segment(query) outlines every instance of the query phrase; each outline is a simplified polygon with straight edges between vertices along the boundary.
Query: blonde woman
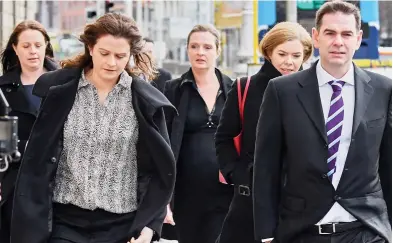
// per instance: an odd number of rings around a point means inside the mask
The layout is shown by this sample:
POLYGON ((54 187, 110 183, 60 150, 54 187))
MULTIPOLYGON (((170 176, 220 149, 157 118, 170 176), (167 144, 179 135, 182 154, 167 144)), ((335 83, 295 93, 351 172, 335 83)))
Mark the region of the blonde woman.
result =
MULTIPOLYGON (((283 75, 287 75, 299 71, 303 63, 309 59, 312 54, 312 43, 310 35, 299 23, 283 22, 274 26, 264 37, 260 44, 260 50, 265 60, 264 64, 257 74, 253 75, 250 80, 249 88, 244 110, 244 121, 241 125, 239 114, 237 83, 234 83, 230 92, 224 108, 216 135, 216 146, 219 164, 222 172, 227 181, 234 184, 235 188, 235 194, 233 198, 229 212, 225 220, 218 243, 254 243, 253 208, 251 191, 252 183, 252 166, 254 158, 254 151, 256 127, 258 119, 259 110, 265 90, 269 81, 274 78, 283 75), (243 134, 241 144, 241 152, 239 157, 234 147, 233 138, 239 134, 243 128, 243 134)), ((240 79, 243 94, 246 85, 247 77, 240 79)))

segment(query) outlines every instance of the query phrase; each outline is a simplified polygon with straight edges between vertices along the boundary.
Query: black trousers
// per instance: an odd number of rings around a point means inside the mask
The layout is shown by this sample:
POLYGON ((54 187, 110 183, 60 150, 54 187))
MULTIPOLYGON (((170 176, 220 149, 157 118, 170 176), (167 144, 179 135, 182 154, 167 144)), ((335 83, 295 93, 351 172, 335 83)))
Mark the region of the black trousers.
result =
MULTIPOLYGON (((303 233, 291 241, 291 243, 383 243, 387 242, 380 236, 375 232, 370 229, 364 226, 360 227, 354 229, 339 233, 328 235, 321 235, 309 233, 307 232, 303 233)), ((278 241, 273 241, 275 243, 278 241)))
POLYGON ((217 243, 255 243, 257 242, 254 237, 253 210, 252 195, 246 196, 238 194, 238 186, 234 186, 234 195, 230 207, 229 211, 224 221, 221 233, 218 239, 217 238, 217 243))
POLYGON ((4 202, 0 209, 1 210, 0 217, 1 215, 0 222, 0 243, 9 243, 10 239, 11 219, 13 207, 13 199, 14 195, 15 183, 17 176, 19 168, 19 163, 15 164, 11 164, 9 169, 6 173, 1 182, 2 183, 1 188, 1 192, 2 198, 4 202))
POLYGON ((170 240, 178 240, 177 234, 175 226, 173 226, 169 224, 163 224, 161 236, 163 239, 170 240))
POLYGON ((54 204, 53 217, 54 220, 52 233, 49 243, 125 243, 130 240, 129 231, 135 217, 135 212, 124 214, 115 214, 99 209, 92 211, 83 209, 72 205, 54 204))
POLYGON ((0 222, 1 220, 0 227, 0 242, 3 243, 9 243, 10 241, 10 234, 11 218, 12 214, 13 198, 13 194, 14 196, 13 192, 9 197, 4 203, 0 209, 1 211, 1 217, 0 222))
POLYGON ((175 229, 176 230, 179 243, 215 243, 221 231, 222 225, 227 214, 232 196, 231 189, 228 195, 223 194, 215 196, 211 195, 204 197, 194 197, 194 199, 186 198, 175 194, 174 219, 176 224, 175 229))

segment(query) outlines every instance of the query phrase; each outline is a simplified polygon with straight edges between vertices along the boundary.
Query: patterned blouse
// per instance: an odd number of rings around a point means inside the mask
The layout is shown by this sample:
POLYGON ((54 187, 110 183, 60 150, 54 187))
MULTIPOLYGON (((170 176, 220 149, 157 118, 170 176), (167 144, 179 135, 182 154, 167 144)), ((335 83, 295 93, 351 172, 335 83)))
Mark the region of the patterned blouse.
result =
POLYGON ((76 205, 81 208, 92 210, 99 208, 114 213, 128 213, 137 209, 137 152, 136 147, 138 139, 138 122, 133 108, 131 88, 132 79, 124 70, 118 82, 101 105, 97 90, 85 77, 83 72, 78 84, 78 88, 74 104, 68 116, 64 126, 64 145, 59 162, 55 181, 53 202, 76 205))

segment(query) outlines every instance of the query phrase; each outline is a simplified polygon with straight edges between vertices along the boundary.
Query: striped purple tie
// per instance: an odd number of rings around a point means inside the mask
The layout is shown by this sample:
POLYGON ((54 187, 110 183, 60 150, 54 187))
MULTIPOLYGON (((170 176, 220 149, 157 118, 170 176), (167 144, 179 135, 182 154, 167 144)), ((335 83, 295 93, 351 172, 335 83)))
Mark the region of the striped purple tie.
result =
POLYGON ((332 181, 333 175, 336 171, 336 162, 340 143, 344 117, 344 104, 341 93, 343 87, 345 83, 344 81, 332 81, 328 83, 332 86, 333 92, 330 104, 330 108, 328 117, 326 121, 326 127, 328 142, 328 167, 329 171, 327 175, 328 175, 330 181, 332 181))

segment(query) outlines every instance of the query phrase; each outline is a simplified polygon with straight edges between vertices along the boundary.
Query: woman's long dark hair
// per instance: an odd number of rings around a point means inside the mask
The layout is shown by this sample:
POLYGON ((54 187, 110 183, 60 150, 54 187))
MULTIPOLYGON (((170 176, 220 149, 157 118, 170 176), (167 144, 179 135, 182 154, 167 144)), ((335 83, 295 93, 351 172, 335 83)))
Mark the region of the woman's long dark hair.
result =
POLYGON ((6 46, 0 55, 3 74, 20 65, 19 60, 13 48, 13 45, 16 46, 19 40, 19 36, 23 31, 28 30, 36 30, 42 33, 44 37, 46 44, 45 56, 53 59, 54 55, 53 53, 53 49, 51 45, 49 36, 46 31, 42 24, 34 20, 25 20, 17 25, 14 29, 10 36, 6 46))
POLYGON ((155 65, 149 55, 141 51, 145 43, 135 21, 133 19, 117 13, 108 13, 97 19, 94 23, 86 25, 83 33, 80 37, 80 41, 85 44, 85 51, 74 58, 66 60, 60 62, 61 67, 65 68, 69 67, 88 68, 92 68, 93 66, 92 58, 89 51, 89 47, 94 47, 100 37, 107 35, 111 35, 115 37, 126 39, 130 46, 130 53, 134 61, 137 68, 132 70, 128 65, 125 69, 130 75, 133 74, 139 75, 138 70, 142 73, 147 76, 149 80, 153 80, 157 73, 155 65))

